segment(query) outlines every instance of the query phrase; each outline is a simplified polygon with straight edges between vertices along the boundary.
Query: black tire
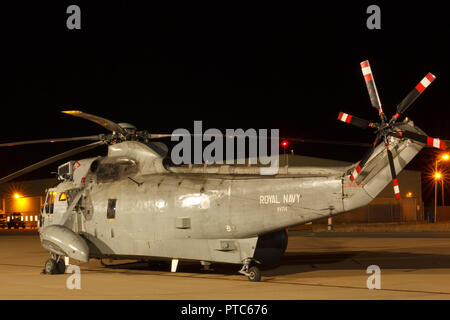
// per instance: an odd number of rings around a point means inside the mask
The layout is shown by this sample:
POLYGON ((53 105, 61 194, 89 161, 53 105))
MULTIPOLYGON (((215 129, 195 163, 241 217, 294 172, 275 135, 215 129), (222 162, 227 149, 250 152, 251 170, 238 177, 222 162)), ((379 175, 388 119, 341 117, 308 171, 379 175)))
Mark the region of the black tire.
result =
POLYGON ((57 274, 64 274, 66 270, 66 267, 65 262, 63 258, 59 258, 61 259, 57 262, 56 267, 57 274))
POLYGON ((44 272, 47 274, 55 274, 57 271, 57 264, 55 260, 53 259, 48 259, 45 264, 44 268, 44 272))
POLYGON ((251 281, 255 282, 259 282, 261 279, 261 271, 256 267, 254 266, 250 268, 249 267, 248 274, 249 272, 248 279, 251 281))

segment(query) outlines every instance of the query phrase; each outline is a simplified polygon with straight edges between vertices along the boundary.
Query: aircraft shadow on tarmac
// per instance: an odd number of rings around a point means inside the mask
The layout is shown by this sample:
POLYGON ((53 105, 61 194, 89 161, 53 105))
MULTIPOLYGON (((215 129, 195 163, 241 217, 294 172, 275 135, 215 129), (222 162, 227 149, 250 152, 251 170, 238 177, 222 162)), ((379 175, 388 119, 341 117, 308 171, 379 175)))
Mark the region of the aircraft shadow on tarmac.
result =
MULTIPOLYGON (((369 265, 377 265, 382 269, 403 269, 412 270, 444 268, 450 268, 450 255, 401 252, 373 251, 353 251, 351 252, 310 252, 306 253, 302 252, 289 252, 284 254, 278 264, 270 266, 265 266, 261 267, 263 276, 275 276, 295 274, 319 270, 366 270, 369 265)), ((236 275, 241 266, 238 265, 219 263, 215 263, 211 265, 211 270, 202 270, 201 265, 197 262, 180 262, 178 266, 177 272, 190 273, 201 273, 221 275, 236 275)), ((127 271, 136 270, 147 270, 168 272, 170 269, 170 262, 153 262, 149 263, 141 261, 126 263, 122 263, 118 262, 104 267, 111 269, 127 271)))

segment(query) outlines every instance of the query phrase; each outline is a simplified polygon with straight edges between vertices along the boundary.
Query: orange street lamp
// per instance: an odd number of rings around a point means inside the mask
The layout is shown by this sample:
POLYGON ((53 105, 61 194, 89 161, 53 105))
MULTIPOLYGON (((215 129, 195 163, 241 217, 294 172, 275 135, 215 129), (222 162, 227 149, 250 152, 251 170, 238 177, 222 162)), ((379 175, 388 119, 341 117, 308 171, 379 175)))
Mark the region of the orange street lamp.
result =
POLYGON ((22 196, 20 194, 16 193, 14 193, 13 197, 17 199, 21 198, 22 196))

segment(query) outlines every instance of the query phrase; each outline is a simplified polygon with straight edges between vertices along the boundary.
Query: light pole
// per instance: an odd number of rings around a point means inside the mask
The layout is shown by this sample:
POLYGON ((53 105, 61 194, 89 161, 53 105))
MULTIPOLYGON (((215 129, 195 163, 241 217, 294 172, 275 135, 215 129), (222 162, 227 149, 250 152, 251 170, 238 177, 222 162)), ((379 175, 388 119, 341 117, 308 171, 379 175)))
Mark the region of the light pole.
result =
POLYGON ((288 166, 288 162, 286 152, 286 148, 288 145, 288 143, 285 139, 281 144, 284 150, 284 156, 285 164, 286 168, 288 166))
MULTIPOLYGON (((436 222, 437 212, 437 181, 440 179, 441 175, 440 173, 436 171, 435 174, 434 173, 435 185, 435 203, 434 214, 434 218, 433 222, 435 223, 436 222)), ((437 170, 437 160, 436 162, 436 170, 437 170)))
POLYGON ((442 205, 444 206, 444 195, 443 190, 444 188, 443 183, 444 183, 442 174, 438 172, 437 164, 441 161, 447 161, 450 157, 448 153, 441 155, 440 159, 436 159, 435 164, 435 171, 434 175, 435 183, 435 201, 434 218, 434 222, 436 222, 437 214, 437 182, 441 177, 442 179, 442 197, 443 201, 442 205))

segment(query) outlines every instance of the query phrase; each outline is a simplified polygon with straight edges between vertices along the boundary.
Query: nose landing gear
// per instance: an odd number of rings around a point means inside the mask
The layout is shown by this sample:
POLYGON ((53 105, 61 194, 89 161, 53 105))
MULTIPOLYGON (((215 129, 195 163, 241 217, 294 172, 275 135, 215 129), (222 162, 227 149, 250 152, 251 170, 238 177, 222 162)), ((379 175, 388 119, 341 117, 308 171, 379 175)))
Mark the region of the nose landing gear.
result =
POLYGON ((45 264, 43 271, 44 274, 64 274, 66 269, 65 261, 64 260, 62 256, 57 256, 52 254, 52 258, 48 259, 45 264))
POLYGON ((261 280, 261 272, 259 268, 255 266, 249 266, 254 262, 259 263, 259 261, 249 258, 248 258, 243 261, 243 267, 238 272, 248 277, 249 281, 258 282, 261 280))

